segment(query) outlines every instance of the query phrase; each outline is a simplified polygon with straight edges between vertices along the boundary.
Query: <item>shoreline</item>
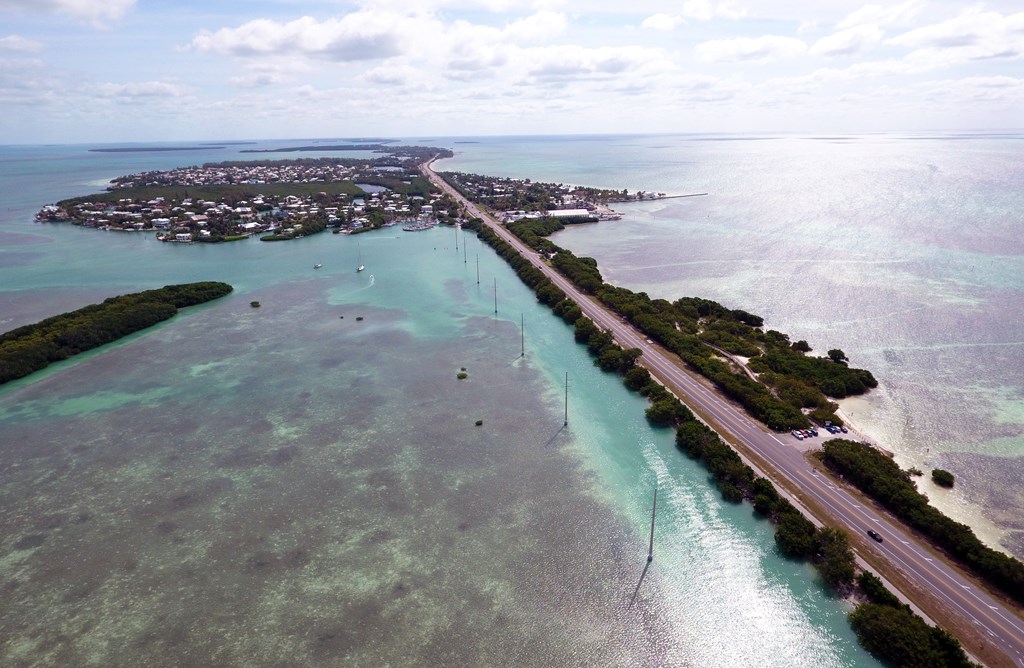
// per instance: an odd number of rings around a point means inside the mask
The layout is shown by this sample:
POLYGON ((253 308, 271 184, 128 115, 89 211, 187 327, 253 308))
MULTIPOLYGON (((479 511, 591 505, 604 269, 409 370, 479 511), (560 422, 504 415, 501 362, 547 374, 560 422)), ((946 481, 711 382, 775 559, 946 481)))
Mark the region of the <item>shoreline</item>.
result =
POLYGON ((834 412, 843 422, 850 433, 846 436, 856 436, 857 439, 881 451, 891 458, 895 458, 897 453, 890 449, 885 447, 876 439, 868 435, 863 429, 863 425, 859 426, 850 416, 843 406, 843 401, 850 399, 865 398, 870 391, 864 395, 860 395, 857 397, 850 397, 836 402, 840 407, 834 412))

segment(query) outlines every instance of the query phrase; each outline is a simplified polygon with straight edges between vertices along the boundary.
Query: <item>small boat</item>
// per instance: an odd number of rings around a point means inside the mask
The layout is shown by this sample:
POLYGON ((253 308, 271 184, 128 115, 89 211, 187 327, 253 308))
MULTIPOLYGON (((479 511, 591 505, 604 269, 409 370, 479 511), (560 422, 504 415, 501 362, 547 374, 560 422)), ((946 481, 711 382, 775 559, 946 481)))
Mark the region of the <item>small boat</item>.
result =
MULTIPOLYGON (((361 261, 361 248, 359 248, 356 272, 362 272, 365 268, 364 264, 361 261)), ((357 245, 358 248, 358 242, 357 245)))
POLYGON ((422 222, 404 226, 402 229, 405 231, 422 231, 432 229, 436 224, 432 222, 422 222))
POLYGON ((322 267, 322 263, 317 263, 312 267, 315 269, 319 269, 322 267))

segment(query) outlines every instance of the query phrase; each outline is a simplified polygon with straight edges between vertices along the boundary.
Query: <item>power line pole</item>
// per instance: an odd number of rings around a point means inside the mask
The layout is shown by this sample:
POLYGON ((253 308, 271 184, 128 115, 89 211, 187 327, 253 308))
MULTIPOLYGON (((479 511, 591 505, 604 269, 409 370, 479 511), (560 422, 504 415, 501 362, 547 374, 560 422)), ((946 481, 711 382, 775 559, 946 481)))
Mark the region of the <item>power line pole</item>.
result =
POLYGON ((521 314, 521 357, 525 357, 525 325, 524 314, 521 314))
POLYGON ((565 409, 563 426, 568 426, 568 371, 565 374, 565 404, 564 402, 565 409))

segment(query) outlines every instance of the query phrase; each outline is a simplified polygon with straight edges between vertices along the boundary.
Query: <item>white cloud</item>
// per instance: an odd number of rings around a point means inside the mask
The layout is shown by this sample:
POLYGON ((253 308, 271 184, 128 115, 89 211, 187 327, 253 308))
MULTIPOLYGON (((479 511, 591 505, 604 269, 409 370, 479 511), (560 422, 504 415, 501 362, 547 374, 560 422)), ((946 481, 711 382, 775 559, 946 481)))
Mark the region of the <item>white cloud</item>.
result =
POLYGON ((3 83, 11 84, 16 83, 18 73, 30 70, 42 70, 45 66, 44 62, 38 59, 32 58, 8 58, 0 57, 0 81, 5 78, 8 74, 12 75, 10 81, 3 81, 3 83))
POLYGON ((678 14, 656 13, 647 17, 641 24, 641 28, 663 31, 669 31, 684 23, 689 19, 700 21, 709 21, 715 18, 738 19, 746 16, 746 10, 738 8, 733 0, 725 0, 714 4, 708 0, 686 0, 678 14))
POLYGON ((952 48, 976 47, 978 51, 977 57, 993 57, 1009 50, 1015 51, 1019 56, 1024 44, 1024 12, 1005 16, 996 12, 986 12, 974 7, 947 21, 915 29, 888 40, 889 44, 913 48, 933 48, 937 49, 952 48))
POLYGON ((18 35, 10 35, 0 39, 0 52, 37 52, 43 50, 44 46, 42 43, 22 37, 18 35))
POLYGON ((415 3, 411 3, 407 0, 364 0, 358 3, 366 9, 400 12, 408 11, 411 4, 415 4, 418 11, 453 10, 457 11, 474 10, 482 10, 493 13, 505 13, 527 9, 540 11, 547 10, 553 10, 566 4, 566 0, 419 0, 415 3))
POLYGON ((797 30, 798 34, 803 34, 807 32, 812 32, 818 29, 818 22, 813 20, 803 20, 799 25, 797 30))
POLYGON ((236 28, 223 28, 214 32, 202 31, 192 41, 190 47, 196 50, 236 56, 267 56, 299 54, 337 61, 355 61, 385 58, 396 55, 403 50, 403 39, 415 36, 416 21, 412 18, 396 14, 360 11, 339 18, 320 21, 308 16, 285 23, 263 19, 250 21, 236 28))
POLYGON ((406 86, 416 80, 420 75, 420 71, 407 66, 382 66, 365 72, 359 76, 359 81, 374 84, 381 84, 387 86, 406 86))
POLYGON ((963 123, 1012 125, 1024 112, 1022 85, 1011 68, 1024 57, 1024 21, 1014 0, 935 0, 834 0, 670 0, 421 0, 328 0, 310 4, 284 0, 254 3, 245 14, 221 2, 188 13, 188 21, 220 16, 203 31, 188 27, 184 37, 167 22, 167 3, 109 0, 0 0, 0 103, 13 108, 0 129, 15 136, 31 126, 79 137, 87 126, 114 135, 172 127, 182 134, 229 126, 237 133, 266 134, 361 132, 399 133, 402 127, 430 127, 432 133, 601 132, 635 126, 656 129, 790 126, 807 120, 856 126, 873 111, 878 123, 940 124, 963 107, 963 123), (98 42, 86 23, 109 22, 131 11, 132 36, 98 42), (69 48, 77 48, 73 72, 66 69, 69 48), (162 50, 168 39, 185 47, 175 53, 162 50), (49 33, 34 32, 41 19, 54 27, 49 33), (166 75, 188 70, 187 80, 166 75))
POLYGON ((242 88, 246 89, 253 88, 263 88, 281 83, 283 79, 279 73, 267 71, 254 71, 243 75, 229 78, 229 84, 237 88, 242 88))
POLYGON ((909 0, 896 5, 867 5, 850 14, 836 25, 837 29, 842 30, 858 26, 869 25, 881 27, 910 25, 926 4, 923 0, 909 0))
POLYGON ((775 35, 766 35, 755 38, 742 37, 708 41, 698 45, 695 49, 696 59, 702 62, 746 62, 765 63, 774 60, 799 57, 807 53, 807 45, 800 39, 775 35))
POLYGON ((128 83, 124 84, 110 83, 101 84, 92 88, 100 97, 115 98, 172 98, 184 96, 187 91, 182 85, 161 81, 146 81, 148 82, 128 83))
POLYGON ((737 7, 735 2, 729 0, 713 3, 708 0, 686 0, 683 4, 681 15, 683 19, 690 18, 702 21, 708 21, 716 17, 731 19, 738 19, 746 16, 746 11, 737 7))
POLYGON ((69 15, 77 19, 86 21, 98 27, 104 27, 107 22, 118 20, 136 5, 136 0, 4 0, 0 5, 9 8, 31 11, 44 11, 65 14, 69 15))
POLYGON ((542 11, 510 23, 502 32, 506 38, 519 43, 536 43, 545 42, 564 33, 568 23, 564 14, 547 11, 542 11))
POLYGON ((667 65, 666 56, 661 50, 641 47, 606 47, 590 48, 574 46, 558 46, 535 49, 526 56, 533 61, 528 67, 527 74, 531 79, 547 82, 563 82, 571 80, 607 80, 641 72, 652 74, 657 70, 662 70, 667 65))
POLYGON ((993 103, 1006 104, 1018 104, 1024 101, 1024 79, 1005 76, 986 76, 982 77, 970 77, 953 80, 934 80, 917 84, 913 87, 924 94, 927 99, 937 102, 964 105, 978 105, 989 106, 993 103))
POLYGON ((876 25, 860 25, 855 27, 849 28, 819 39, 810 49, 810 53, 814 55, 831 57, 836 56, 846 56, 858 54, 866 51, 880 42, 883 33, 876 25))
POLYGON ((565 33, 569 20, 561 13, 542 11, 511 21, 501 28, 458 20, 446 25, 436 16, 426 13, 392 13, 364 9, 341 17, 322 20, 305 17, 285 23, 266 20, 251 21, 235 28, 223 28, 214 32, 204 31, 195 36, 189 47, 194 50, 239 57, 303 60, 315 59, 349 63, 372 60, 393 61, 363 74, 363 82, 394 85, 403 79, 408 80, 413 67, 418 66, 424 71, 419 78, 438 76, 463 80, 481 77, 507 63, 512 52, 521 45, 545 43, 565 33), (400 71, 395 69, 395 58, 414 57, 417 65, 410 63, 400 71))
POLYGON ((685 75, 669 79, 665 86, 674 102, 693 105, 697 105, 707 103, 726 102, 734 99, 743 92, 749 89, 749 84, 737 79, 722 79, 705 75, 685 75))
POLYGON ((662 31, 668 31, 672 30, 683 21, 682 17, 659 13, 647 17, 641 24, 641 28, 662 31))

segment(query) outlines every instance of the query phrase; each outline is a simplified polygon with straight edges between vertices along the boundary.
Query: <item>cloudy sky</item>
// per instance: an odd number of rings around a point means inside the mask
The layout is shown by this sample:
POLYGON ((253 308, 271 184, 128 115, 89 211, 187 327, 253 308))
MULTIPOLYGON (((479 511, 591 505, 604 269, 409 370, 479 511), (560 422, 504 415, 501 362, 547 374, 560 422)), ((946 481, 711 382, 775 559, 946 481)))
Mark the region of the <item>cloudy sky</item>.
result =
POLYGON ((0 0, 0 143, 20 143, 316 137, 669 132, 844 132, 1020 128, 1024 121, 1024 1, 911 0, 866 4, 861 0, 336 0, 0 0))

